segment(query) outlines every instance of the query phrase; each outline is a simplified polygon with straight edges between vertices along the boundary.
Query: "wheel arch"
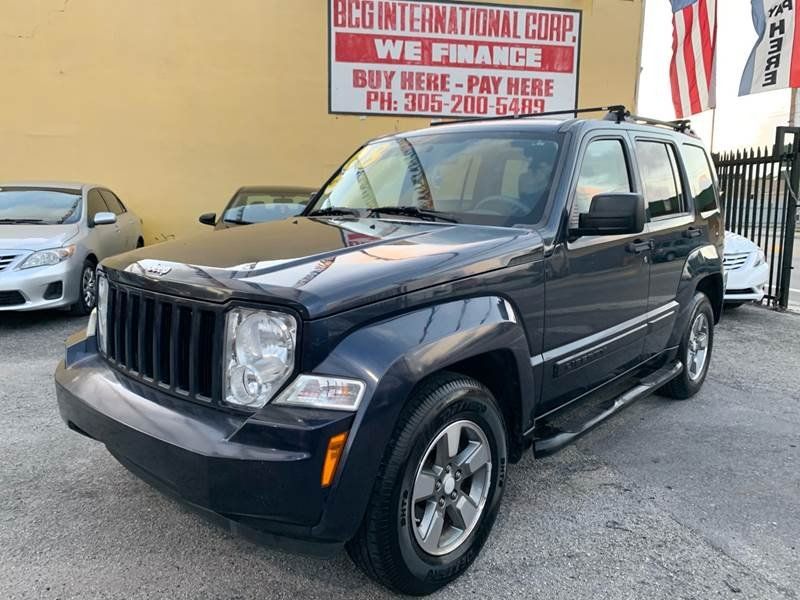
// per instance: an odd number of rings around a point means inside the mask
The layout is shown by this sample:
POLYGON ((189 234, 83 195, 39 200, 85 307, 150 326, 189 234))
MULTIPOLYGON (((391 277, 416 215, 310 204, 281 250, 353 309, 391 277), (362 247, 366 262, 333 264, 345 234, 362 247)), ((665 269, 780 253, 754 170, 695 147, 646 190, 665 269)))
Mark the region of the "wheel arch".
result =
POLYGON ((418 386, 434 374, 450 371, 473 377, 492 391, 501 407, 512 443, 509 454, 520 451, 522 442, 515 433, 524 429, 524 415, 532 415, 533 394, 527 395, 521 391, 534 388, 526 334, 509 301, 495 296, 462 299, 426 307, 364 327, 346 337, 313 372, 359 378, 367 383, 366 398, 356 415, 342 459, 342 467, 332 488, 325 513, 315 529, 317 533, 348 540, 360 525, 383 454, 404 408, 418 386), (516 384, 504 383, 501 374, 516 373, 516 384))

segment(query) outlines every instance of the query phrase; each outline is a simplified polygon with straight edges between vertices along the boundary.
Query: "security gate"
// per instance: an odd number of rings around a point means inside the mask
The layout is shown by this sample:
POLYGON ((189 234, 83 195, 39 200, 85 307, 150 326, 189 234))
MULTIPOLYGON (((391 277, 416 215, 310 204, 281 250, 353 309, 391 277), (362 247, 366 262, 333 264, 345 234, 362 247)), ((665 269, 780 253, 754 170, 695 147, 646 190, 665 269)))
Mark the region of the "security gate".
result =
POLYGON ((713 155, 719 177, 726 230, 743 235, 751 240, 763 249, 770 271, 766 302, 773 307, 786 308, 788 304, 791 279, 792 261, 798 200, 797 193, 800 180, 800 127, 777 127, 776 132, 776 141, 771 153, 766 147, 713 155))

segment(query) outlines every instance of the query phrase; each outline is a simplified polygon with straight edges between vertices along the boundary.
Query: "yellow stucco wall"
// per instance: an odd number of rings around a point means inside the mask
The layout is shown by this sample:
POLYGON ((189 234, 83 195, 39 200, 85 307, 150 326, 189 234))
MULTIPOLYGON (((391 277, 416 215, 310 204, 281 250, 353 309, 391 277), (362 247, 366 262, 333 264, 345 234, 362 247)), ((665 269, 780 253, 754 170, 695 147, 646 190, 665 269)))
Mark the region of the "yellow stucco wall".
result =
MULTIPOLYGON (((428 119, 340 116, 327 114, 327 0, 0 0, 0 180, 39 179, 91 180, 109 185, 144 219, 147 243, 202 230, 195 217, 204 211, 218 211, 236 188, 246 184, 283 184, 318 185, 361 141, 384 133, 427 125, 428 119)), ((579 105, 585 106, 621 102, 633 106, 638 67, 643 0, 507 0, 503 3, 583 9, 583 32, 580 71, 579 105)))

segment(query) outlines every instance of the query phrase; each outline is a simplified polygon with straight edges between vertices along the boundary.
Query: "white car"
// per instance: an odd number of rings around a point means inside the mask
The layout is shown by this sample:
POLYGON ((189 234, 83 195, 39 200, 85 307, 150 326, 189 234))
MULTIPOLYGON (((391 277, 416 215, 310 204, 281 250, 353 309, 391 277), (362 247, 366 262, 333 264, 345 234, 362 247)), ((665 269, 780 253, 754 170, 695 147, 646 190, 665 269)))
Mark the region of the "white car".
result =
POLYGON ((747 238, 733 232, 725 231, 725 247, 723 264, 727 277, 727 284, 724 299, 725 305, 732 308, 737 307, 746 302, 760 302, 766 293, 769 277, 769 267, 766 261, 764 253, 757 245, 747 238))

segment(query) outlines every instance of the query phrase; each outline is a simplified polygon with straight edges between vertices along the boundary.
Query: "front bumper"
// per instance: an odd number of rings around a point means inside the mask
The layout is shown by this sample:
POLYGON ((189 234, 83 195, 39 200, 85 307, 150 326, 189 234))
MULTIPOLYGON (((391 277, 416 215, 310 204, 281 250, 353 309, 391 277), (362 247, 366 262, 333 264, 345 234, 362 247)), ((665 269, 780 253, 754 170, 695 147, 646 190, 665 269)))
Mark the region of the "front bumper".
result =
POLYGON ((159 489, 216 518, 233 530, 297 551, 326 554, 336 551, 346 539, 339 533, 330 534, 320 523, 329 506, 330 489, 321 488, 320 476, 329 437, 350 429, 354 417, 350 413, 269 406, 252 416, 230 413, 177 398, 130 380, 108 366, 96 352, 93 338, 78 334, 68 341, 67 359, 58 366, 55 377, 59 410, 64 421, 73 429, 103 443, 116 458, 133 472, 159 489))
POLYGON ((24 311, 63 307, 72 305, 78 301, 80 290, 80 277, 83 263, 74 257, 54 265, 18 270, 12 266, 0 272, 0 292, 17 292, 21 295, 22 303, 14 302, 8 305, 0 303, 0 311, 24 311), (61 294, 56 297, 49 298, 45 297, 49 286, 61 282, 61 294))
POLYGON ((766 264, 762 264, 757 267, 750 267, 749 264, 742 268, 727 271, 727 283, 724 298, 724 302, 750 302, 748 301, 760 302, 765 296, 769 279, 769 266, 766 264))

